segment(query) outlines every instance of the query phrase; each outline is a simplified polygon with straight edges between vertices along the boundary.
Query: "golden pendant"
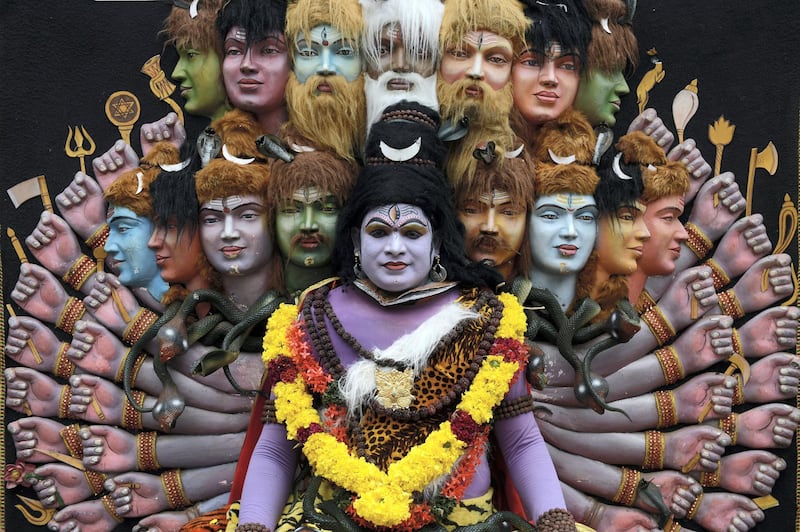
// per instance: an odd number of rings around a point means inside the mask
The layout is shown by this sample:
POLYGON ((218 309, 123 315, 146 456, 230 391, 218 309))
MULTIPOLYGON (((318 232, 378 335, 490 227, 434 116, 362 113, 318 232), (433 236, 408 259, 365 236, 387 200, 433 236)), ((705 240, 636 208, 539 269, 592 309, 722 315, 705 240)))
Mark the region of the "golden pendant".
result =
POLYGON ((393 369, 388 369, 377 367, 375 369, 375 377, 377 392, 376 401, 385 408, 394 409, 403 409, 409 407, 414 397, 411 393, 413 386, 413 373, 411 369, 407 367, 403 372, 393 369))

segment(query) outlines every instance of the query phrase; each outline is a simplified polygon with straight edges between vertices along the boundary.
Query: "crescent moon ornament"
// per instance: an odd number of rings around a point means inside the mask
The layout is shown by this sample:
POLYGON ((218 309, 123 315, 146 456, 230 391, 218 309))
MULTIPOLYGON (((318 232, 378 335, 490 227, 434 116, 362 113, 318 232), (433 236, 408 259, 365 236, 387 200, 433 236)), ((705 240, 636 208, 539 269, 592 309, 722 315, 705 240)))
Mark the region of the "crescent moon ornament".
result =
POLYGON ((137 188, 135 194, 137 195, 142 192, 143 188, 143 173, 138 171, 136 175, 137 179, 137 188))
POLYGON ((612 34, 612 32, 610 28, 609 27, 609 21, 608 17, 603 17, 605 18, 601 19, 600 24, 603 30, 608 34, 612 34))
POLYGON ((199 0, 193 0, 190 5, 189 8, 189 13, 191 18, 193 19, 197 17, 198 15, 198 6, 199 0))
POLYGON ((524 148, 524 144, 521 144, 518 148, 512 151, 508 151, 504 153, 504 157, 508 159, 512 159, 518 157, 522 152, 524 148))
POLYGON ((304 145, 300 145, 295 143, 290 143, 290 148, 296 153, 305 153, 317 151, 313 147, 304 145))
POLYGON ((550 149, 548 149, 549 156, 554 163, 561 165, 570 164, 576 162, 576 158, 575 154, 563 157, 557 155, 550 149))
POLYGON ((414 143, 407 147, 403 148, 394 148, 381 141, 380 144, 380 149, 383 155, 388 159, 395 162, 400 162, 407 161, 415 157, 419 152, 421 148, 421 137, 418 137, 414 143))
POLYGON ((655 171, 658 169, 652 164, 648 164, 647 169, 650 171, 655 171))
POLYGON ((229 161, 243 166, 252 163, 256 158, 241 158, 231 155, 225 143, 222 148, 222 152, 225 159, 229 161))
POLYGON ((612 168, 616 176, 621 179, 626 180, 632 180, 633 177, 625 173, 622 169, 620 165, 620 161, 623 153, 617 153, 613 159, 612 168))
POLYGON ((190 163, 190 159, 187 159, 179 163, 171 164, 161 164, 159 165, 162 170, 170 172, 175 172, 180 171, 186 168, 190 163))

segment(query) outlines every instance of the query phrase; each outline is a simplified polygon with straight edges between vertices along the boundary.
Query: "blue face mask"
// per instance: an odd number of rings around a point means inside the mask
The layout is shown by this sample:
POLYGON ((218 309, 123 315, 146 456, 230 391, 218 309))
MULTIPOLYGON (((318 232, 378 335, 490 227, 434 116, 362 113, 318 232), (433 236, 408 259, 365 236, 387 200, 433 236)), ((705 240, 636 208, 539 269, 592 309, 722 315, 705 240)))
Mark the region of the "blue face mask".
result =
POLYGON ((308 36, 303 33, 299 34, 295 42, 296 51, 294 59, 294 72, 299 82, 304 83, 311 75, 340 75, 350 82, 354 81, 360 74, 362 69, 360 54, 351 40, 345 39, 337 29, 329 25, 321 25, 313 28, 308 36))

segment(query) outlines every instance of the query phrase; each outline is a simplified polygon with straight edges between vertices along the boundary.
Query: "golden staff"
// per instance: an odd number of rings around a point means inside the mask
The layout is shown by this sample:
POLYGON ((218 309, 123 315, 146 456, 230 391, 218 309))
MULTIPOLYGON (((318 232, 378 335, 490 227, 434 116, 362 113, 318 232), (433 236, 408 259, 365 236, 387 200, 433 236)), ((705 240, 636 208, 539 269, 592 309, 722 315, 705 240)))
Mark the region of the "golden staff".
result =
POLYGON ((117 127, 123 140, 130 145, 130 134, 134 124, 138 119, 140 115, 140 106, 139 101, 135 95, 128 91, 117 91, 110 95, 105 104, 105 109, 106 115, 110 122, 117 127))
POLYGON ((778 165, 778 154, 774 145, 771 140, 762 151, 758 152, 757 148, 752 148, 749 164, 746 198, 746 216, 752 215, 752 199, 755 170, 758 168, 765 169, 771 176, 776 173, 778 165))
MULTIPOLYGON (((708 137, 711 142, 716 148, 714 170, 714 175, 719 175, 721 172, 721 164, 724 147, 729 144, 732 140, 736 126, 732 124, 721 115, 715 122, 708 127, 708 137)), ((719 206, 719 198, 718 193, 714 193, 713 202, 714 207, 719 206)))
POLYGON ((86 173, 85 156, 93 154, 96 148, 94 141, 83 126, 75 126, 74 133, 72 128, 68 126, 68 135, 65 144, 65 153, 72 158, 79 158, 82 173, 86 173), (74 148, 71 146, 74 140, 74 148), (85 142, 88 143, 85 147, 85 142))
POLYGON ((183 111, 179 104, 169 96, 174 92, 176 86, 167 79, 166 75, 160 66, 160 55, 155 55, 146 61, 140 70, 150 78, 149 86, 152 93, 160 100, 168 104, 178 116, 179 120, 183 123, 184 119, 183 111))
MULTIPOLYGON (((40 365, 43 363, 43 359, 34 344, 31 338, 28 338, 26 342, 31 351, 36 362, 40 365)), ((6 308, 8 313, 11 317, 18 317, 10 304, 6 304, 6 308)))
POLYGON ((17 237, 15 231, 11 227, 7 227, 7 235, 11 241, 14 249, 21 263, 27 263, 29 262, 23 249, 17 237))

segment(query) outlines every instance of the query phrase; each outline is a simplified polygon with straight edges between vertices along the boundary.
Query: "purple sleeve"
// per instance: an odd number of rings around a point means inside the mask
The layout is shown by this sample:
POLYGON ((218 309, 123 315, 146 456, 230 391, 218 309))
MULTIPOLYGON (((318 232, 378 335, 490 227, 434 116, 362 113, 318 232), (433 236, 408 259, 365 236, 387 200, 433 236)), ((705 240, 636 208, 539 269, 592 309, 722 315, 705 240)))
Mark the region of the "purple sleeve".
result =
MULTIPOLYGON (((527 413, 496 422, 494 427, 498 443, 505 459, 513 482, 529 516, 536 520, 546 511, 553 508, 566 508, 561 486, 545 442, 532 413, 527 413)), ((528 393, 526 383, 523 375, 512 387, 507 397, 518 397, 523 393, 528 393)))
POLYGON ((290 493, 297 460, 297 451, 293 449, 292 442, 287 441, 285 425, 269 423, 264 425, 251 457, 243 487, 239 523, 261 523, 274 531, 290 493))

